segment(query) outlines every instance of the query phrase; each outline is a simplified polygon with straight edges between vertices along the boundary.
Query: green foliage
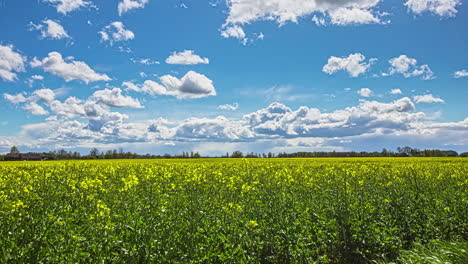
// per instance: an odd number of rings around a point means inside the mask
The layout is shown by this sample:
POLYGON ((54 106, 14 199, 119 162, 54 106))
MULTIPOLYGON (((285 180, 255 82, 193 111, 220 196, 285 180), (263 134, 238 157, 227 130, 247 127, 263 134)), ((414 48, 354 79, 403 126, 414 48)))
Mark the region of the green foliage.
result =
POLYGON ((19 149, 15 146, 13 146, 10 151, 11 154, 19 154, 20 153, 19 149))
POLYGON ((109 160, 30 162, 4 162, 0 164, 0 263, 262 263, 369 263, 377 261, 406 261, 410 255, 447 250, 446 243, 439 247, 424 246, 418 251, 408 251, 418 244, 426 245, 433 240, 458 241, 459 248, 465 247, 468 234, 467 212, 468 204, 468 160, 455 158, 380 158, 348 159, 201 159, 179 160, 109 160))
MULTIPOLYGON (((401 255, 395 263, 414 264, 425 264, 429 263, 434 264, 464 264, 468 263, 468 242, 450 242, 434 240, 429 243, 425 245, 418 243, 410 250, 402 250, 401 255)), ((381 262, 382 264, 385 262, 381 262)))

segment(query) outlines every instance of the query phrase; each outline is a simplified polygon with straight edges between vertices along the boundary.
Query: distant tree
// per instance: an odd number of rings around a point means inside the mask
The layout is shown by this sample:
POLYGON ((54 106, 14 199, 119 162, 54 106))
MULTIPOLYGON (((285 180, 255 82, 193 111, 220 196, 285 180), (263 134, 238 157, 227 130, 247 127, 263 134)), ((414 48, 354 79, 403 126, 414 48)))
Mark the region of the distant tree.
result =
POLYGON ((406 146, 402 148, 400 147, 398 147, 397 150, 400 154, 400 155, 405 156, 411 156, 418 150, 413 150, 411 147, 407 146, 406 146))
POLYGON ((235 151, 231 154, 231 158, 242 158, 244 157, 242 152, 240 151, 235 151))
POLYGON ((385 148, 383 148, 381 152, 381 155, 385 157, 388 156, 388 150, 385 148))
POLYGON ((90 155, 91 156, 97 157, 99 154, 99 150, 97 148, 93 148, 92 150, 91 148, 90 155))
POLYGON ((19 154, 20 153, 19 149, 15 146, 13 146, 10 151, 11 154, 19 154))
POLYGON ((468 152, 464 152, 460 154, 460 157, 468 157, 468 152))
POLYGON ((105 157, 107 159, 113 158, 113 150, 108 150, 107 152, 106 150, 105 157))
POLYGON ((58 153, 59 156, 63 156, 62 157, 67 155, 67 153, 64 149, 60 149, 58 153))

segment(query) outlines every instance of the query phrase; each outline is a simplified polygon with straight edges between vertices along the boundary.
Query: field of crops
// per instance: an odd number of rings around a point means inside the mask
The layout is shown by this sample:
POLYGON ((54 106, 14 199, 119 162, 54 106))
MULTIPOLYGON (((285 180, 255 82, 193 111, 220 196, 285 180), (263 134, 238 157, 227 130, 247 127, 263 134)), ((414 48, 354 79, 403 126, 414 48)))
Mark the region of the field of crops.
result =
POLYGON ((0 263, 219 263, 369 263, 373 261, 397 261, 403 249, 411 250, 414 244, 424 245, 434 240, 456 242, 465 247, 468 237, 468 159, 426 158, 417 159, 378 158, 374 159, 229 159, 161 160, 66 161, 58 162, 0 162, 0 263))

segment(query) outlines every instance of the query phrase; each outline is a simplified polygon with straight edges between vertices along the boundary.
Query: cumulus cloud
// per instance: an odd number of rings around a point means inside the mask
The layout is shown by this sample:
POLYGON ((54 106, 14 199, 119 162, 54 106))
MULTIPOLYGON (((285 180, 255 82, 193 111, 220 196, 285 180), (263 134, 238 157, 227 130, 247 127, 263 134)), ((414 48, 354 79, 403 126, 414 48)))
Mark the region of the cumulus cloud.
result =
POLYGON ((390 94, 394 94, 394 95, 398 94, 402 94, 402 93, 401 89, 392 89, 390 92, 390 94))
POLYGON ((225 38, 229 38, 231 37, 236 38, 240 40, 242 40, 243 44, 245 45, 248 39, 247 40, 246 35, 244 31, 241 26, 235 25, 225 27, 221 32, 221 35, 225 38))
POLYGON ((332 10, 328 12, 331 20, 331 24, 339 25, 360 24, 383 23, 379 17, 375 15, 372 11, 367 9, 353 8, 338 8, 332 10))
POLYGON ((244 138, 253 138, 254 134, 249 128, 244 126, 241 122, 234 122, 222 116, 220 116, 213 119, 203 118, 191 118, 186 120, 176 127, 175 132, 175 137, 184 138, 204 139, 221 140, 236 140, 244 138))
POLYGON ((238 103, 234 103, 232 104, 226 104, 220 105, 219 104, 218 109, 223 110, 231 111, 235 111, 239 108, 239 104, 238 103))
POLYGON ((4 99, 10 102, 11 103, 16 104, 23 103, 27 101, 27 99, 22 93, 14 95, 8 94, 9 93, 4 93, 3 95, 4 99))
POLYGON ((4 93, 4 98, 11 103, 15 104, 27 102, 46 102, 46 103, 50 102, 54 100, 56 95, 54 91, 49 89, 40 89, 35 91, 29 96, 24 96, 28 94, 24 92, 19 94, 13 95, 7 94, 9 93, 4 93))
POLYGON ((171 64, 189 65, 204 64, 209 64, 209 59, 207 58, 203 58, 198 55, 194 54, 194 50, 184 50, 186 51, 178 52, 172 52, 172 54, 166 59, 166 63, 171 64))
POLYGON ((83 7, 90 6, 92 2, 80 0, 44 0, 42 1, 47 2, 53 4, 56 8, 58 10, 56 11, 65 15, 70 12, 80 8, 83 7))
POLYGON ((365 97, 369 97, 373 95, 373 93, 371 89, 367 88, 362 88, 357 92, 360 96, 365 97))
POLYGON ((427 95, 422 95, 414 96, 413 98, 416 103, 443 103, 444 101, 443 99, 435 97, 431 94, 425 94, 427 95))
POLYGON ((43 107, 38 104, 34 102, 30 102, 22 108, 30 112, 31 114, 36 115, 46 115, 50 113, 43 108, 43 107))
POLYGON ((464 70, 459 70, 461 71, 457 71, 454 73, 454 77, 457 78, 468 77, 468 71, 464 70))
POLYGON ((188 142, 200 142, 200 144, 208 144, 219 142, 225 144, 254 144, 259 147, 266 142, 277 150, 299 148, 312 148, 327 149, 327 143, 339 148, 344 145, 363 144, 370 138, 378 138, 392 142, 425 137, 429 140, 445 135, 446 142, 468 145, 465 135, 468 131, 468 118, 464 121, 452 123, 440 123, 428 122, 425 113, 416 111, 415 105, 409 98, 405 97, 391 102, 363 101, 358 105, 326 113, 314 108, 303 106, 294 111, 282 103, 273 103, 265 108, 246 115, 239 119, 231 119, 221 116, 213 118, 189 118, 172 122, 162 118, 132 122, 124 122, 129 117, 117 112, 112 112, 104 105, 90 99, 86 101, 71 97, 63 102, 55 100, 51 103, 51 111, 59 117, 50 119, 46 122, 24 126, 21 135, 38 144, 48 145, 53 144, 88 144, 92 146, 103 144, 136 143, 182 145, 188 142), (88 123, 72 119, 74 118, 87 119, 88 123))
POLYGON ((55 92, 49 89, 40 89, 35 91, 29 96, 25 96, 27 93, 22 93, 14 95, 11 95, 7 93, 3 94, 5 100, 9 101, 10 103, 17 104, 26 103, 22 108, 28 111, 34 115, 46 115, 50 113, 37 103, 40 102, 47 104, 51 102, 55 99, 55 92))
POLYGON ((121 16, 125 13, 133 9, 142 8, 144 8, 146 4, 147 4, 149 0, 135 0, 137 1, 129 0, 124 0, 118 4, 118 10, 119 16, 121 16))
POLYGON ((91 98, 88 100, 84 101, 74 97, 69 97, 63 102, 56 100, 49 104, 51 111, 55 114, 69 119, 72 118, 77 118, 88 119, 88 124, 87 128, 92 131, 105 131, 112 130, 114 126, 121 124, 124 120, 129 119, 127 115, 117 112, 113 112, 108 109, 107 105, 102 102, 98 102, 91 98))
POLYGON ((354 107, 350 107, 330 113, 321 113, 318 109, 310 108, 304 106, 294 111, 282 104, 275 103, 266 108, 244 116, 244 118, 255 132, 259 134, 274 136, 291 137, 305 136, 308 137, 338 137, 355 135, 378 132, 382 133, 397 130, 406 130, 411 127, 411 123, 419 120, 424 117, 424 113, 413 113, 415 107, 413 102, 406 97, 389 103, 383 103, 375 101, 364 101, 358 106, 354 107))
POLYGON ((130 82, 124 82, 123 85, 128 90, 139 92, 147 93, 151 95, 167 95, 174 96, 180 99, 190 99, 199 98, 216 95, 216 91, 211 80, 204 75, 189 70, 181 79, 170 75, 165 75, 159 78, 160 83, 151 80, 147 80, 141 85, 137 85, 130 82))
POLYGON ((34 23, 30 22, 30 30, 36 30, 41 32, 41 38, 46 39, 44 38, 55 39, 66 39, 71 38, 62 26, 56 21, 50 19, 42 20, 42 24, 36 25, 34 23))
POLYGON ((5 46, 0 45, 0 78, 6 81, 13 81, 17 79, 17 76, 15 72, 24 72, 25 70, 24 63, 26 62, 26 58, 17 52, 14 51, 13 45, 9 45, 5 46))
POLYGON ((319 18, 315 16, 315 22, 320 21, 320 25, 328 23, 340 25, 357 24, 383 23, 380 18, 382 14, 374 10, 381 1, 379 0, 354 0, 346 1, 324 0, 297 0, 293 1, 287 0, 261 0, 257 1, 245 0, 227 0, 229 11, 228 16, 221 32, 224 37, 234 37, 240 39, 245 39, 245 34, 241 26, 257 21, 264 20, 269 20, 277 22, 280 26, 289 21, 297 24, 299 18, 313 14, 319 14, 325 18, 319 18))
POLYGON ((341 70, 347 71, 349 75, 353 77, 357 77, 365 72, 369 69, 371 65, 376 59, 370 59, 369 62, 365 62, 365 56, 359 53, 354 53, 356 54, 351 54, 347 57, 337 57, 333 56, 328 59, 328 63, 324 66, 322 70, 326 73, 331 75, 341 70))
POLYGON ((85 110, 84 103, 82 100, 75 97, 69 97, 63 102, 56 100, 55 100, 49 104, 50 108, 53 113, 68 118, 82 117, 86 116, 86 112, 85 110))
POLYGON ((129 96, 123 96, 120 88, 106 89, 94 92, 90 97, 85 100, 80 99, 72 96, 63 101, 57 100, 55 91, 48 89, 40 89, 33 92, 29 96, 25 93, 14 95, 4 93, 4 98, 8 101, 14 104, 25 104, 21 107, 35 115, 47 115, 51 112, 54 116, 47 118, 47 121, 56 121, 74 119, 84 119, 88 120, 88 124, 84 127, 92 133, 99 131, 112 134, 114 129, 123 124, 124 120, 128 119, 127 115, 117 112, 110 111, 110 107, 119 108, 143 108, 139 101, 129 96), (49 108, 50 111, 45 110, 44 106, 49 108))
POLYGON ((111 79, 105 74, 98 74, 85 63, 80 61, 69 60, 69 62, 65 61, 60 53, 56 52, 50 52, 46 58, 41 61, 36 58, 30 63, 32 67, 37 67, 41 68, 45 71, 51 73, 60 77, 64 79, 68 82, 74 80, 82 80, 87 84, 91 82, 102 81, 110 81, 111 79))
POLYGON ((440 16, 447 16, 451 17, 456 15, 457 11, 456 7, 461 4, 461 0, 408 0, 405 4, 409 10, 417 14, 420 14, 426 12, 430 12, 436 14, 440 16))
POLYGON ((119 21, 115 21, 110 24, 102 29, 102 30, 98 32, 101 36, 101 41, 105 42, 108 41, 112 46, 114 42, 126 41, 131 40, 135 38, 135 36, 133 32, 127 29, 125 29, 125 27, 123 23, 119 21))
POLYGON ((36 101, 40 101, 48 103, 54 100, 56 95, 54 91, 50 89, 41 89, 34 91, 32 94, 28 99, 29 100, 36 101))
POLYGON ((414 77, 419 76, 424 80, 430 80, 435 78, 434 74, 428 65, 424 65, 418 66, 417 63, 417 59, 411 58, 406 55, 400 55, 399 57, 393 58, 389 61, 390 67, 388 72, 381 75, 386 76, 397 74, 402 74, 406 78, 414 77))
POLYGON ((144 108, 137 99, 127 96, 122 95, 122 90, 118 88, 113 88, 112 90, 108 89, 97 91, 91 96, 91 100, 95 101, 111 107, 118 107, 139 108, 144 108))

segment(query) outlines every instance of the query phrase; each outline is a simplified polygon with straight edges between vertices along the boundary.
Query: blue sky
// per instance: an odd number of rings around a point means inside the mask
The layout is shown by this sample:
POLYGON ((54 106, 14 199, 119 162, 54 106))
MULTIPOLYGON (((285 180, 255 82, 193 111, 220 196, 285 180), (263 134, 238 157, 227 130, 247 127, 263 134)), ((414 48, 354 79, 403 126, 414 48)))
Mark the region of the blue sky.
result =
POLYGON ((94 145, 103 150, 121 147, 130 151, 159 154, 194 150, 213 155, 235 150, 259 152, 334 150, 370 151, 407 145, 420 148, 438 148, 468 151, 468 55, 466 51, 468 15, 468 7, 459 0, 405 0, 399 1, 365 0, 334 1, 330 0, 193 1, 155 0, 55 0, 23 1, 0 0, 0 114, 0 152, 7 152, 13 144, 25 151, 43 151, 61 148, 86 153, 94 145))

